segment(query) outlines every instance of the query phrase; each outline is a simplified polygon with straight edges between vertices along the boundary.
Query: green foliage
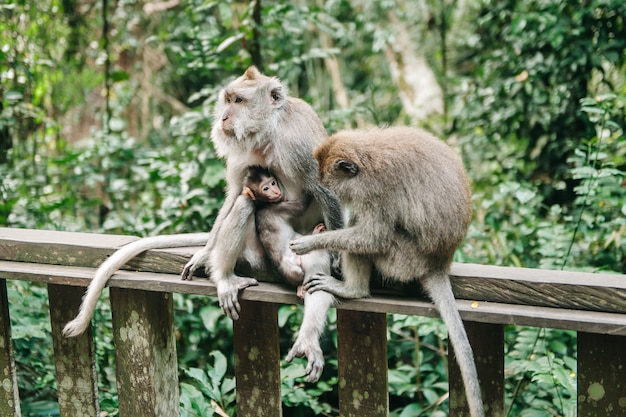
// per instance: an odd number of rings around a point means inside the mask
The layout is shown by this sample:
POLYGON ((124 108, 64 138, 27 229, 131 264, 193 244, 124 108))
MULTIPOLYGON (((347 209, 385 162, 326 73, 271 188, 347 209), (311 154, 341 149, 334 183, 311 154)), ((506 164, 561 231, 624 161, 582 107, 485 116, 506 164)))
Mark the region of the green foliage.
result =
POLYGON ((58 407, 55 400, 56 394, 56 383, 54 371, 54 365, 49 359, 53 356, 52 339, 50 333, 50 324, 47 294, 45 286, 17 281, 10 281, 11 285, 7 287, 12 321, 12 338, 14 345, 14 350, 16 358, 28 358, 28 360, 17 360, 16 368, 21 392, 29 396, 29 400, 22 404, 23 415, 40 416, 58 415, 58 407))
POLYGON ((572 348, 575 343, 576 332, 571 332, 519 327, 515 329, 509 329, 506 333, 506 341, 505 373, 507 377, 506 381, 508 388, 506 416, 550 416, 555 415, 576 416, 576 362, 575 353, 572 348))

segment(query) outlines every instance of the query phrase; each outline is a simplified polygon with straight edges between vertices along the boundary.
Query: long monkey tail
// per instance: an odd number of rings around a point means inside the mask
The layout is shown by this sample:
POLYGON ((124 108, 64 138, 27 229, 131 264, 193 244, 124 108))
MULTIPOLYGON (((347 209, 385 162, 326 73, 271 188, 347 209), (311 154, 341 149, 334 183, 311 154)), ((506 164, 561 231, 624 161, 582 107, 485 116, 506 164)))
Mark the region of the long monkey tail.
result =
POLYGON ((209 238, 209 233, 196 233, 192 234, 167 235, 144 238, 130 243, 126 245, 111 255, 97 270, 93 279, 89 285, 82 301, 77 317, 71 321, 67 323, 62 332, 65 337, 74 337, 82 334, 86 330, 90 323, 98 300, 102 291, 106 285, 110 277, 130 260, 145 251, 153 249, 160 249, 193 246, 201 246, 206 244, 209 238))
POLYGON ((473 352, 466 332, 457 307, 451 287, 449 276, 443 272, 439 274, 429 275, 421 280, 422 285, 429 295, 437 308, 448 330, 449 338, 453 346, 464 384, 471 417, 484 417, 484 411, 473 352))

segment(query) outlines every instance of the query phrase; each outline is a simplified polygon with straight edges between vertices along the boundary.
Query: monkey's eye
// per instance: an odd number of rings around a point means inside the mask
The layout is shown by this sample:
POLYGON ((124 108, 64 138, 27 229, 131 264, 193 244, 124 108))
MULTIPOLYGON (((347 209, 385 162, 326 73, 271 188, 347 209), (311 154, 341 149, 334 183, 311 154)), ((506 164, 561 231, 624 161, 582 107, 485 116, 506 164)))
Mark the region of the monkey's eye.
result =
POLYGON ((271 184, 272 186, 276 186, 276 181, 272 181, 271 184))
POLYGON ((265 192, 269 191, 269 187, 268 186, 264 186, 263 189, 264 193, 265 192))
POLYGON ((239 103, 243 102, 243 98, 239 96, 238 95, 235 99, 235 103, 239 103))

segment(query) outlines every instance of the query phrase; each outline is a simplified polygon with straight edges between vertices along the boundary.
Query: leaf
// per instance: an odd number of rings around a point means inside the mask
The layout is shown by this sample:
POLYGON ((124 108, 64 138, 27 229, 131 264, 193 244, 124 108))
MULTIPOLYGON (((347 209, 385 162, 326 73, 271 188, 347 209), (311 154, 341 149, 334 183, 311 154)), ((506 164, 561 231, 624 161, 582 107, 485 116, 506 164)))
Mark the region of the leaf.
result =
POLYGON ((109 76, 112 81, 115 82, 126 81, 130 79, 130 76, 128 72, 124 71, 112 71, 109 76))
POLYGON ((10 104, 15 104, 23 99, 23 95, 21 92, 15 91, 10 91, 5 94, 5 98, 9 103, 10 104))
POLYGON ((203 385, 208 385, 211 383, 210 382, 206 373, 204 370, 197 368, 190 368, 186 370, 185 369, 185 374, 203 385))
POLYGON ((227 362, 226 358, 222 352, 218 351, 214 351, 209 355, 214 358, 214 362, 213 366, 214 372, 213 379, 214 377, 214 382, 218 382, 222 380, 227 370, 227 362))
POLYGON ((418 403, 411 403, 403 409, 401 413, 400 412, 399 417, 412 417, 420 415, 423 411, 423 407, 418 403))

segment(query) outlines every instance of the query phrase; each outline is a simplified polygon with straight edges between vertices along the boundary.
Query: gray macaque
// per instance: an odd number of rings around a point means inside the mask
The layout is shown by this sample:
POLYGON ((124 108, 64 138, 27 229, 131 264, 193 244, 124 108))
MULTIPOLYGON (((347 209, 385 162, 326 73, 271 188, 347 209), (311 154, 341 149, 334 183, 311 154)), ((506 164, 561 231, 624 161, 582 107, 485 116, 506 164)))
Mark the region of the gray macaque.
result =
MULTIPOLYGON (((295 231, 301 233, 310 231, 322 221, 329 230, 341 228, 343 224, 343 215, 339 201, 333 191, 319 184, 318 166, 312 154, 315 147, 328 137, 319 118, 310 105, 299 99, 288 96, 286 87, 279 79, 263 75, 254 67, 249 67, 244 74, 227 85, 220 93, 214 111, 214 120, 211 138, 218 155, 226 160, 226 198, 210 233, 162 236, 144 239, 129 244, 112 255, 98 270, 84 297, 78 316, 64 327, 64 335, 68 337, 81 335, 89 325, 99 296, 112 274, 134 257, 146 250, 164 248, 204 245, 187 264, 182 273, 182 279, 190 280, 197 269, 205 268, 216 286, 219 303, 225 313, 234 320, 239 317, 238 291, 252 285, 257 285, 257 279, 235 275, 235 268, 238 263, 249 265, 254 270, 264 271, 267 261, 263 249, 254 232, 254 205, 249 198, 240 198, 247 167, 257 165, 268 168, 281 182, 283 192, 289 201, 311 198, 311 203, 293 225, 295 231)), ((305 321, 298 336, 306 347, 303 351, 308 360, 309 378, 319 378, 323 361, 318 340, 314 340, 323 330, 324 323, 319 320, 322 314, 323 318, 334 299, 329 294, 305 295, 305 321)))
POLYGON ((433 301, 448 329, 461 371, 472 417, 483 417, 484 413, 477 373, 470 344, 456 305, 449 278, 449 270, 455 251, 464 238, 472 217, 470 184, 460 158, 444 143, 425 131, 404 127, 383 129, 344 131, 332 136, 316 149, 314 154, 320 168, 320 182, 333 189, 349 212, 348 226, 344 229, 300 237, 291 242, 290 246, 298 255, 321 249, 340 252, 343 282, 327 274, 317 274, 304 282, 306 292, 325 291, 344 298, 356 298, 369 296, 369 279, 374 269, 387 281, 406 282, 419 281, 433 301))
MULTIPOLYGON (((254 67, 250 67, 243 75, 232 82, 221 91, 215 107, 212 139, 218 155, 226 159, 226 178, 227 184, 226 199, 218 215, 205 248, 197 252, 185 267, 182 274, 182 279, 190 279, 197 268, 207 268, 216 287, 221 308, 233 320, 239 317, 238 291, 251 285, 258 284, 254 278, 237 276, 234 271, 238 260, 244 255, 254 255, 256 251, 245 251, 247 219, 252 215, 245 210, 241 211, 235 202, 241 193, 247 167, 256 165, 268 168, 281 181, 282 189, 288 200, 299 200, 308 196, 312 197, 312 202, 293 228, 298 232, 304 233, 313 229, 318 223, 323 222, 329 230, 343 227, 343 217, 340 204, 335 194, 318 182, 318 166, 312 155, 313 149, 328 136, 319 118, 308 104, 301 100, 287 96, 286 87, 276 78, 264 76, 254 67)), ((244 260, 254 267, 264 262, 264 258, 253 256, 244 260)))

